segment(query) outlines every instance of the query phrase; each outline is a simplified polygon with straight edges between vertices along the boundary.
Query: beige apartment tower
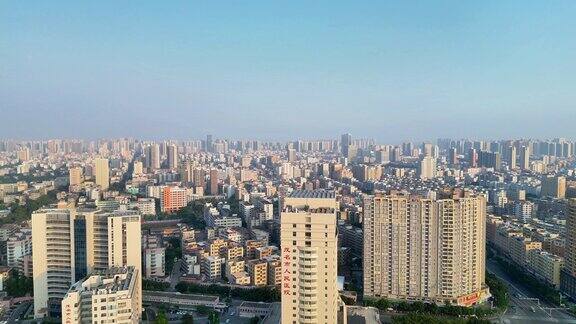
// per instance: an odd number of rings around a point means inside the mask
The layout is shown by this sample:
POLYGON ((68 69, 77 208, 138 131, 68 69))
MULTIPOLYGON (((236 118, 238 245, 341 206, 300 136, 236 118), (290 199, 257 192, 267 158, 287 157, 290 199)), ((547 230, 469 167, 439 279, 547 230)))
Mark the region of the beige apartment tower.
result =
POLYGON ((339 294, 337 287, 337 234, 336 229, 338 204, 333 192, 318 190, 311 191, 305 190, 296 190, 282 200, 281 221, 282 279, 281 289, 282 299, 282 324, 307 323, 338 323, 339 294))
POLYGON ((432 302, 440 304, 447 303, 464 306, 470 306, 486 299, 489 295, 485 285, 485 235, 486 201, 484 196, 461 192, 446 199, 434 200, 403 194, 368 196, 364 200, 364 297, 398 299, 403 300, 432 302))
POLYGON ((96 158, 95 161, 95 171, 96 185, 101 186, 99 187, 103 190, 108 190, 110 181, 109 176, 109 163, 108 159, 104 158, 96 158))

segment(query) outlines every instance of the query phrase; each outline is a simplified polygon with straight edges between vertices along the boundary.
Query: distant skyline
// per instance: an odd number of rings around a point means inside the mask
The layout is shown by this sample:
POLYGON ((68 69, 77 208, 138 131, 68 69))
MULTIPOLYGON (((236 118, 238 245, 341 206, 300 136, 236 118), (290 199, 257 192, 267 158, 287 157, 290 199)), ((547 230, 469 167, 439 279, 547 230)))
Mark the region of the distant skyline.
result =
POLYGON ((202 138, 209 133, 221 138, 286 140, 337 137, 343 133, 384 142, 418 141, 445 138, 576 138, 576 1, 495 1, 357 1, 353 2, 311 1, 270 2, 266 1, 62 1, 28 2, 9 0, 0 2, 0 138, 30 139, 67 138, 107 138, 126 137, 175 139, 202 138))

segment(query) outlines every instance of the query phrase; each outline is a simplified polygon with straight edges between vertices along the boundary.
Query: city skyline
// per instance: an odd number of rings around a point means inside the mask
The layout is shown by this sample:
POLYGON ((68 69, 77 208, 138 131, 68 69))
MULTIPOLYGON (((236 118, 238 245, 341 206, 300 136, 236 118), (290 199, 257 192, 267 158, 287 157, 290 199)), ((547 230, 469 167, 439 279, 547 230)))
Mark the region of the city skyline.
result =
POLYGON ((23 138, 22 124, 27 124, 26 133, 33 137, 117 137, 145 135, 166 138, 202 137, 206 133, 251 138, 255 135, 280 141, 300 136, 321 138, 348 131, 377 139, 395 142, 433 137, 543 137, 574 136, 571 124, 575 94, 572 89, 576 64, 572 58, 576 47, 574 17, 576 5, 573 1, 544 2, 524 1, 465 3, 450 1, 414 4, 366 1, 352 4, 293 2, 283 5, 264 3, 185 3, 157 4, 102 2, 91 4, 58 1, 31 7, 16 1, 5 1, 0 8, 0 56, 3 62, 0 80, 0 111, 3 123, 0 137, 23 138))

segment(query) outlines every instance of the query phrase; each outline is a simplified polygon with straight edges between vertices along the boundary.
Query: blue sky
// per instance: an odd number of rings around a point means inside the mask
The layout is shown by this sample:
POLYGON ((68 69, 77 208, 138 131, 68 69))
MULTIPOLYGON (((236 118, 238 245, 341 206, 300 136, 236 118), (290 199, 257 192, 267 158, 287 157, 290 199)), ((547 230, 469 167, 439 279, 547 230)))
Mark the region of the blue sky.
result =
POLYGON ((209 132, 218 137, 286 139, 335 137, 344 132, 385 142, 453 137, 576 137, 576 1, 432 1, 110 1, 28 1, 0 0, 0 138, 103 137, 132 136, 148 138, 198 138, 209 132))

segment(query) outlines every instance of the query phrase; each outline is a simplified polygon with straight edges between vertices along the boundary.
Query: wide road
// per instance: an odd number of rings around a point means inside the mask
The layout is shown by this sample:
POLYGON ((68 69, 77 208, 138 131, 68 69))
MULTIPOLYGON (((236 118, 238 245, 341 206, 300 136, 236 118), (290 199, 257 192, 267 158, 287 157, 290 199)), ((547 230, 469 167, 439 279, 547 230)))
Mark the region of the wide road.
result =
POLYGON ((497 322, 509 324, 538 323, 576 323, 576 318, 573 317, 563 309, 556 308, 555 306, 538 301, 537 297, 524 287, 516 283, 505 271, 498 263, 492 260, 487 260, 486 266, 489 272, 494 274, 507 284, 508 288, 510 304, 509 308, 497 322))

